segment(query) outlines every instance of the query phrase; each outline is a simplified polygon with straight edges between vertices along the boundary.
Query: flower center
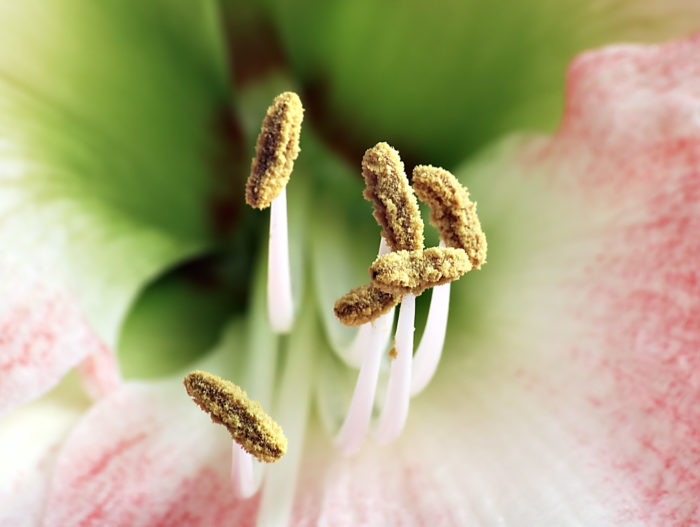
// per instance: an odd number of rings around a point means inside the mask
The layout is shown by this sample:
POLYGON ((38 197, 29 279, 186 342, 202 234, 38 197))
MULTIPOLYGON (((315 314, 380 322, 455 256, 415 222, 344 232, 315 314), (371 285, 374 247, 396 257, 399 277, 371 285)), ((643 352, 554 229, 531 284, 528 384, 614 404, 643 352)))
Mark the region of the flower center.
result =
MULTIPOLYGON (((341 323, 358 328, 350 353, 362 357, 354 392, 344 421, 335 438, 335 445, 344 455, 351 455, 359 449, 369 434, 380 368, 390 338, 395 306, 401 304, 393 345, 389 354, 392 360, 384 403, 372 434, 377 443, 386 444, 399 437, 407 419, 411 397, 424 389, 434 374, 441 355, 446 332, 451 282, 486 262, 486 240, 467 190, 448 171, 430 166, 419 166, 414 169, 411 188, 398 152, 383 141, 366 151, 362 161, 362 171, 366 186, 364 197, 373 203, 374 216, 382 230, 377 258, 369 267, 370 282, 355 288, 336 301, 334 312, 341 323), (427 289, 433 290, 426 326, 415 356, 413 352, 415 298, 427 289), (424 228, 415 194, 431 208, 430 221, 440 231, 440 247, 424 248, 424 228)), ((293 326, 294 314, 288 250, 286 189, 298 152, 303 109, 296 94, 286 92, 275 98, 264 119, 246 188, 246 201, 254 208, 271 208, 267 283, 268 317, 272 332, 288 333, 293 326)), ((233 489, 242 498, 256 493, 251 454, 263 461, 276 461, 286 452, 286 439, 279 426, 237 386, 204 372, 193 372, 184 380, 187 391, 214 421, 226 425, 234 440, 232 473, 233 489)))

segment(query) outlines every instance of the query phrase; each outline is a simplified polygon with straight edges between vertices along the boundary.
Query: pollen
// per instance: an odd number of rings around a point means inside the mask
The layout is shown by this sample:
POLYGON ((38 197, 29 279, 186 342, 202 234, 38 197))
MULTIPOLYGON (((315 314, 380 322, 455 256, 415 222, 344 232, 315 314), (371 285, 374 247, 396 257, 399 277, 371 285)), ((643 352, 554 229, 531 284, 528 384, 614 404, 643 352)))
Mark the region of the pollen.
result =
POLYGON ((398 356, 398 354, 395 343, 390 350, 388 354, 388 355, 392 360, 397 358, 398 356))
POLYGON ((423 235, 424 227, 419 210, 417 200, 408 182, 404 169, 404 165, 399 156, 398 152, 385 142, 381 142, 365 152, 362 162, 362 171, 366 186, 363 196, 374 204, 374 216, 382 229, 382 235, 392 250, 414 250, 423 248, 423 235))
POLYGON ((344 325, 351 326, 359 326, 372 321, 384 314, 388 313, 400 300, 400 296, 380 290, 370 284, 367 284, 354 289, 336 301, 334 308, 335 315, 344 325))
POLYGON ((294 163, 300 151, 299 142, 304 110, 298 95, 292 92, 284 92, 276 97, 268 109, 262 124, 262 128, 257 140, 256 149, 256 157, 252 160, 251 171, 246 186, 246 201, 252 208, 263 209, 269 207, 271 203, 282 191, 289 181, 294 163))
POLYGON ((472 269, 472 266, 466 252, 459 248, 453 248, 433 247, 425 250, 407 251, 396 251, 380 256, 374 261, 369 270, 374 286, 386 292, 401 295, 412 294, 416 296, 420 295, 424 290, 453 281, 472 269))
POLYGON ((259 403, 248 398, 245 391, 233 383, 203 371, 194 371, 185 376, 184 383, 187 392, 200 408, 209 414, 213 422, 223 424, 228 430, 234 440, 247 452, 263 462, 273 462, 279 460, 287 451, 287 440, 280 426, 266 414, 259 403))
POLYGON ((478 270, 485 263, 487 251, 487 242, 476 212, 476 203, 470 202, 468 190, 460 184, 454 175, 444 169, 426 165, 415 167, 413 173, 413 188, 419 199, 425 203, 431 208, 430 223, 438 229, 444 242, 447 247, 461 248, 466 252, 473 268, 478 270))

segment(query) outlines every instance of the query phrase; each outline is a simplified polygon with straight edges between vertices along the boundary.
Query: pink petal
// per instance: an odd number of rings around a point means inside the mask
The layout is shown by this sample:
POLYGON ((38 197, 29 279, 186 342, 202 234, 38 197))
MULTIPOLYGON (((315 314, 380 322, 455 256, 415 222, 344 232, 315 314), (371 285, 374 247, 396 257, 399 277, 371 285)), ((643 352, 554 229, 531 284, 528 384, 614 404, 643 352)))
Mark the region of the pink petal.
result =
POLYGON ((572 304, 571 315, 579 318, 585 333, 569 350, 573 365, 597 379, 578 394, 590 405, 585 411, 601 420, 598 430, 580 430, 583 440, 591 442, 601 464, 608 464, 626 486, 633 503, 624 516, 651 525, 689 524, 700 519, 700 326, 700 60, 700 36, 661 47, 618 47, 582 56, 571 66, 568 89, 567 117, 559 133, 546 150, 542 163, 561 173, 567 155, 580 160, 576 182, 580 196, 588 202, 591 222, 600 224, 599 240, 588 261, 596 265, 578 265, 567 281, 569 286, 582 288, 580 304, 572 304))
POLYGON ((510 234, 490 243, 489 266, 472 283, 463 280, 454 287, 456 304, 482 299, 479 332, 465 330, 470 320, 451 320, 445 358, 431 387, 413 404, 406 433, 388 452, 369 448, 355 459, 324 461, 325 441, 319 440, 307 450, 306 491, 298 491, 295 517, 300 525, 480 525, 695 525, 700 522, 700 93, 700 36, 660 47, 623 46, 584 54, 572 64, 568 81, 567 115, 561 128, 552 139, 512 142, 499 152, 506 157, 471 166, 465 176, 484 216, 485 231, 510 234))
POLYGON ((105 346, 84 319, 74 300, 63 291, 38 279, 30 277, 28 273, 2 272, 3 279, 10 281, 0 289, 3 301, 0 310, 0 414, 40 395, 54 386, 67 371, 88 355, 104 353, 105 346))
POLYGON ((76 427, 59 455, 51 485, 44 526, 82 525, 138 526, 203 525, 251 525, 259 500, 236 501, 233 496, 230 479, 230 438, 224 429, 216 425, 188 399, 179 379, 151 385, 128 383, 97 403, 76 427))
POLYGON ((114 353, 108 347, 103 345, 83 360, 78 367, 78 372, 82 381, 84 389, 92 398, 96 400, 110 393, 118 388, 122 381, 118 362, 114 353))
POLYGON ((62 442, 87 406, 87 401, 72 393, 64 384, 41 399, 13 411, 0 420, 0 466, 2 470, 0 481, 0 525, 10 527, 30 525, 36 525, 40 523, 48 490, 49 476, 58 454, 62 442))

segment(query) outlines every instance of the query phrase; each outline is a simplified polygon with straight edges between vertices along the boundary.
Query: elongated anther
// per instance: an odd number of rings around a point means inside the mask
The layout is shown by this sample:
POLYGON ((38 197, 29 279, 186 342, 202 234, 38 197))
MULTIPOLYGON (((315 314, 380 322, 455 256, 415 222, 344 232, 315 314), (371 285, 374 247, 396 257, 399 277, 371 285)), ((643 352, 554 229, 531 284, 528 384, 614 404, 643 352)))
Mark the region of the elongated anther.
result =
POLYGON ((300 134, 304 111, 298 95, 292 92, 284 92, 276 97, 268 110, 262 124, 262 128, 257 140, 256 149, 256 157, 252 160, 251 171, 246 186, 246 201, 251 207, 262 209, 269 207, 271 203, 281 192, 288 182, 296 159, 300 151, 299 144, 300 134))
POLYGON ((449 172, 443 169, 427 165, 415 167, 413 173, 413 188, 419 199, 431 207, 430 221, 439 231, 447 247, 463 248, 467 253, 473 268, 478 270, 486 262, 487 242, 479 221, 476 210, 476 203, 470 202, 468 190, 449 172))
POLYGON ((344 325, 351 326, 359 326, 372 321, 389 312, 400 300, 400 296, 385 292, 377 288, 370 284, 367 284, 354 289, 336 301, 334 308, 334 312, 336 316, 344 325))
POLYGON ((383 141, 365 152, 362 162, 362 171, 366 186, 363 196, 374 204, 374 216, 382 229, 382 235, 393 250, 414 250, 422 248, 424 239, 423 235, 424 227, 420 214, 416 198, 409 184, 404 170, 404 166, 397 151, 383 141))
POLYGON ((194 371, 185 376, 184 383, 187 392, 202 409, 207 412, 215 423, 223 424, 228 430, 234 440, 247 452, 264 462, 273 462, 279 460, 287 451, 287 440, 280 426, 266 414, 259 403, 248 398, 246 392, 231 382, 204 371, 194 371))
POLYGON ((463 249, 453 248, 434 247, 425 250, 409 251, 395 251, 377 258, 370 267, 369 271, 374 286, 386 292, 400 295, 411 294, 418 296, 426 289, 454 281, 473 268, 466 253, 463 249))

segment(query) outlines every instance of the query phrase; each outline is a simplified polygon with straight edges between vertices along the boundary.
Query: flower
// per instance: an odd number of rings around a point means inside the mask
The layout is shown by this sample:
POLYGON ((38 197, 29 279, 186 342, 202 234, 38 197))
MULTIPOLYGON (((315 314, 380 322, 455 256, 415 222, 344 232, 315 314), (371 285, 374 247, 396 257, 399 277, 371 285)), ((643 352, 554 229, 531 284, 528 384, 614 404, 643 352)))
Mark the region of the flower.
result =
MULTIPOLYGON (((264 265, 255 265, 247 310, 233 315, 213 352, 196 360, 197 367, 226 374, 272 409, 289 439, 288 455, 268 470, 262 492, 247 501, 234 498, 229 481, 230 441, 187 399, 179 375, 158 380, 121 380, 111 354, 130 304, 145 283, 180 261, 244 239, 213 236, 207 223, 212 182, 203 181, 210 111, 228 97, 210 4, 130 7, 75 4, 83 24, 72 23, 76 12, 57 4, 36 11, 24 3, 2 7, 9 42, 18 35, 37 56, 63 60, 23 61, 1 46, 3 131, 0 153, 3 215, 0 234, 7 251, 0 261, 4 301, 0 318, 0 406, 7 410, 42 395, 76 364, 97 400, 88 410, 69 379, 50 395, 4 417, 3 433, 19 468, 3 484, 3 521, 10 523, 143 525, 296 524, 497 524, 690 525, 698 520, 698 384, 695 373, 700 349, 700 240, 700 77, 698 36, 660 46, 614 46, 581 55, 569 66, 565 118, 553 136, 516 136, 505 139, 454 171, 479 202, 480 219, 489 238, 489 265, 473 279, 469 275, 454 288, 444 362, 424 396, 414 399, 405 434, 389 448, 366 447, 357 457, 344 458, 335 451, 328 432, 339 428, 355 374, 328 350, 349 336, 333 321, 332 301, 354 284, 376 248, 376 229, 360 199, 361 183, 348 175, 357 170, 335 157, 309 128, 304 128, 302 150, 289 188, 291 248, 306 248, 292 257, 296 298, 301 299, 292 333, 281 341, 268 330, 264 265), (150 28, 156 19, 165 28, 160 35, 138 30, 136 22, 150 28), (85 58, 84 50, 101 49, 101 60, 85 58)), ((275 82, 241 90, 239 97, 243 123, 270 102, 275 82)), ((219 189, 217 203, 233 203, 232 196, 219 189)), ((127 378, 130 366, 127 351, 119 357, 127 378)), ((192 292, 174 292, 180 306, 192 292)), ((188 316, 194 316, 195 301, 183 304, 188 316)))

